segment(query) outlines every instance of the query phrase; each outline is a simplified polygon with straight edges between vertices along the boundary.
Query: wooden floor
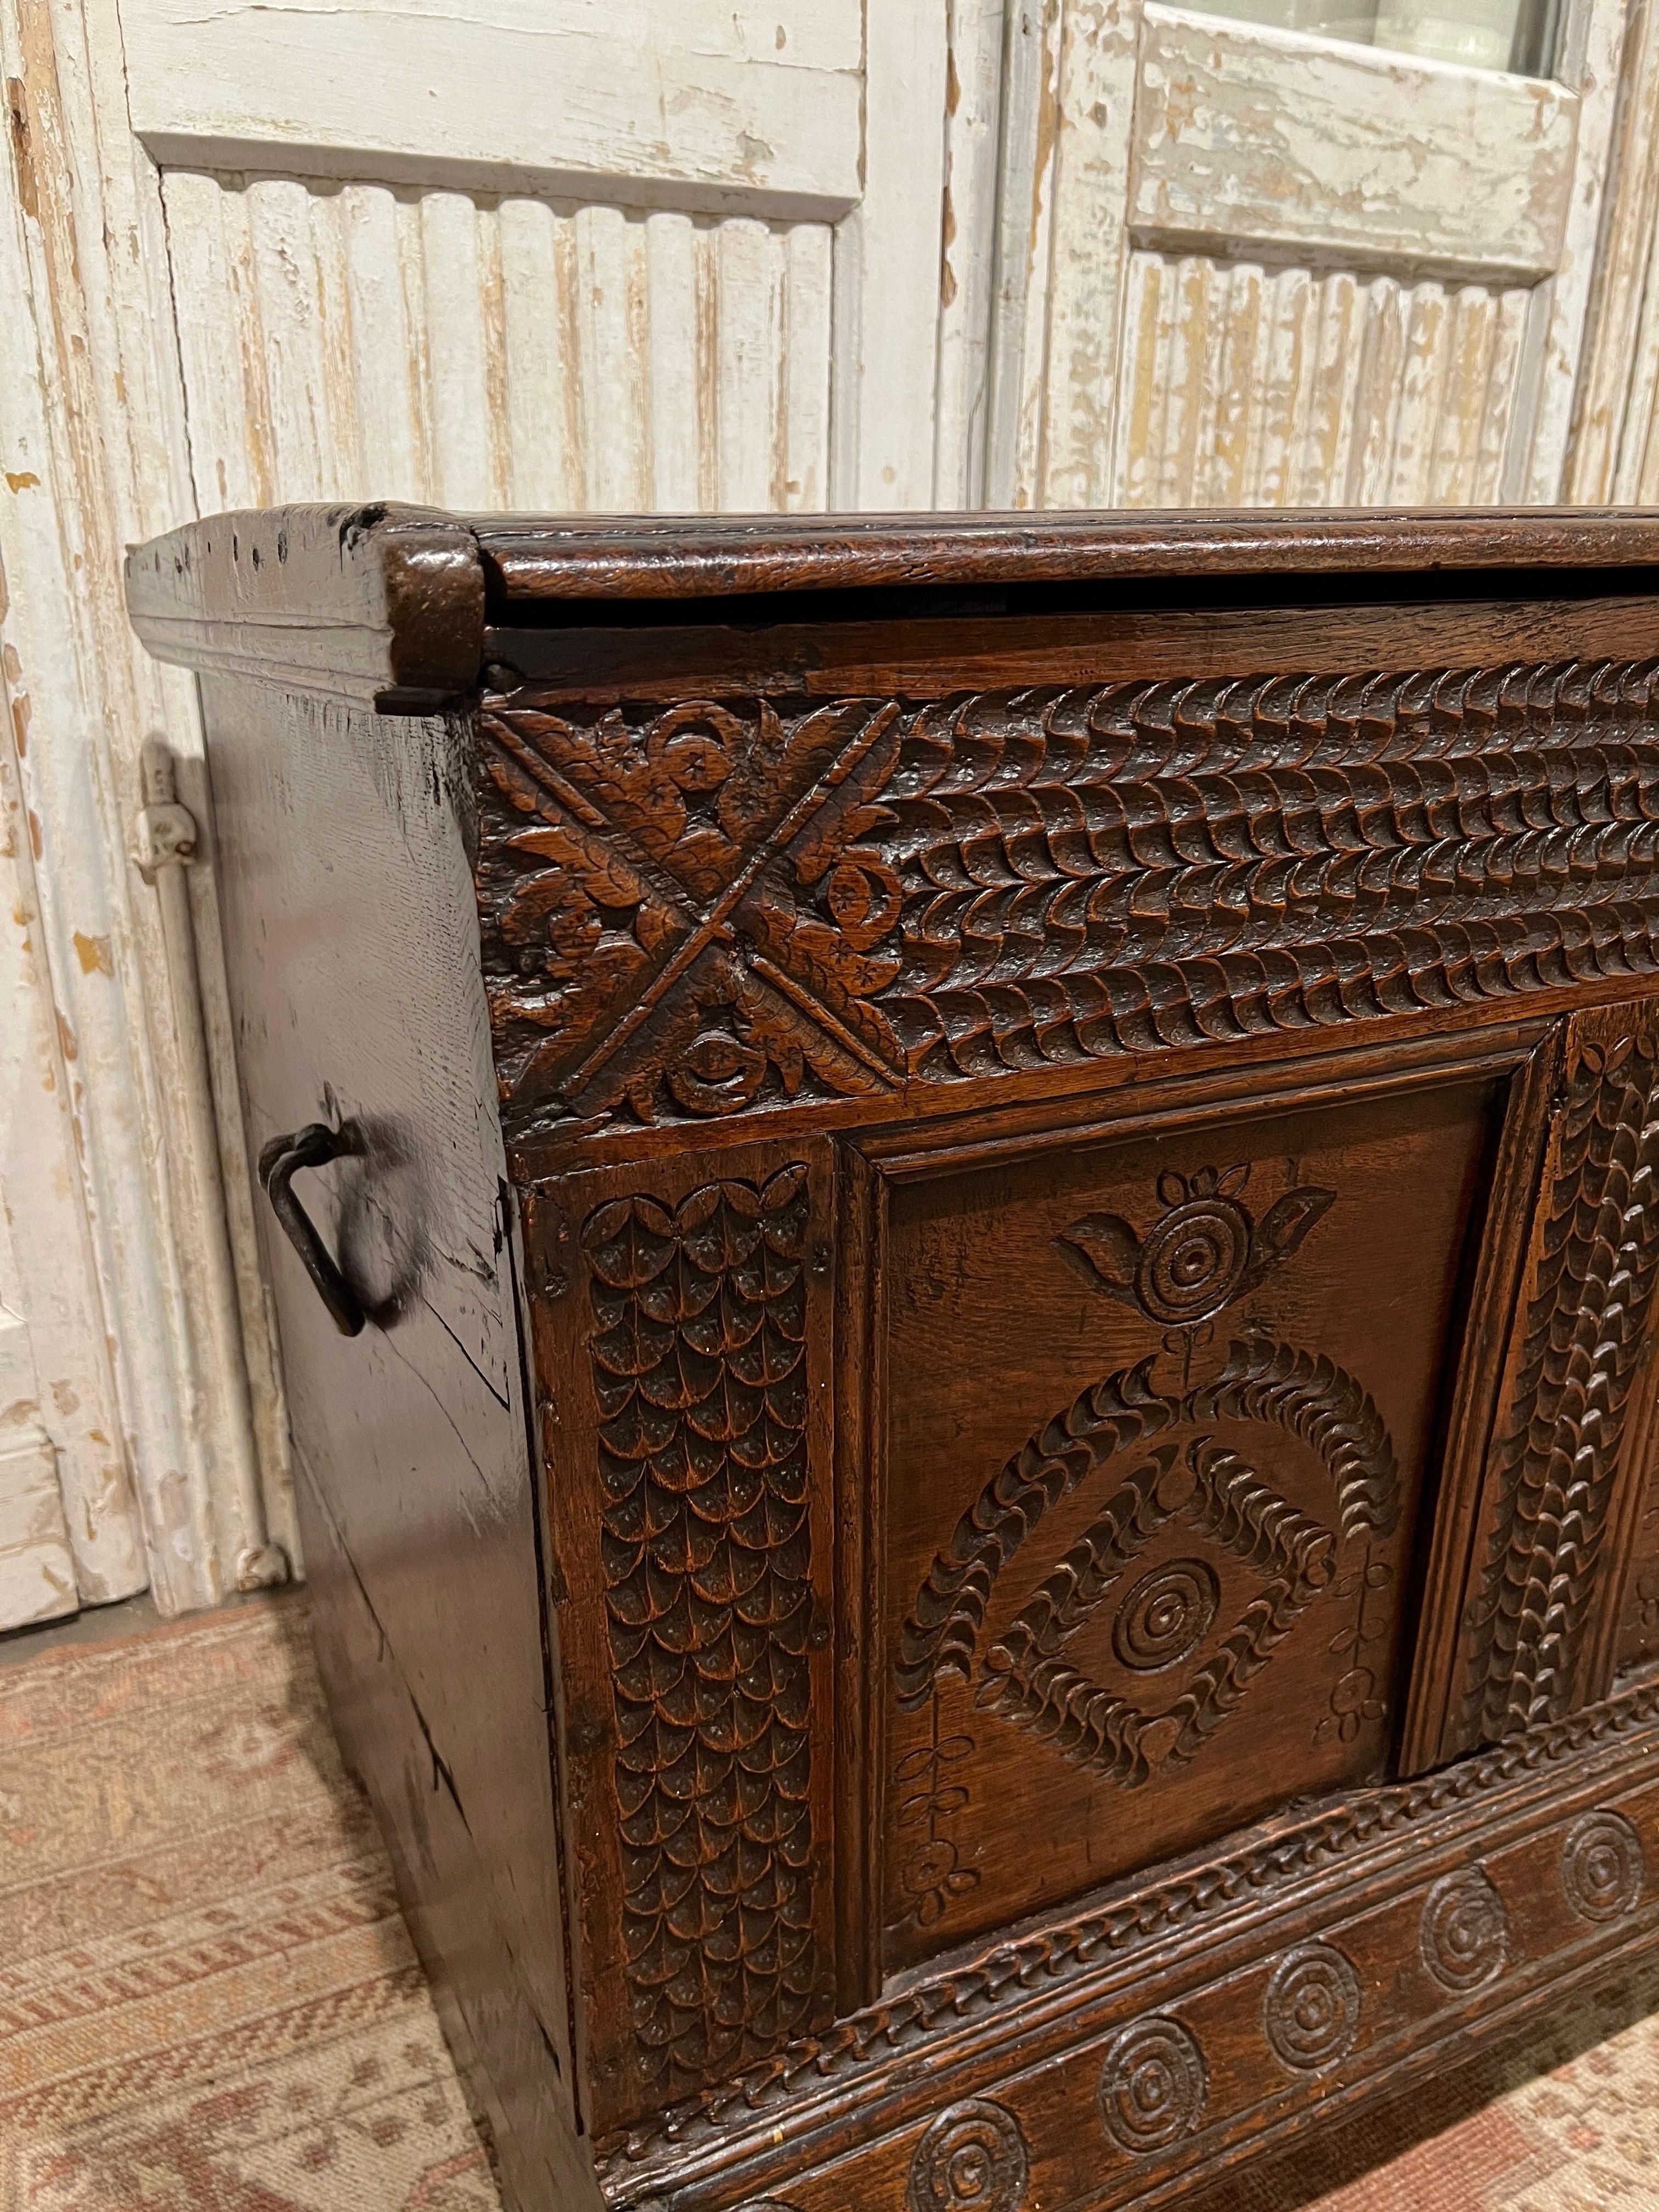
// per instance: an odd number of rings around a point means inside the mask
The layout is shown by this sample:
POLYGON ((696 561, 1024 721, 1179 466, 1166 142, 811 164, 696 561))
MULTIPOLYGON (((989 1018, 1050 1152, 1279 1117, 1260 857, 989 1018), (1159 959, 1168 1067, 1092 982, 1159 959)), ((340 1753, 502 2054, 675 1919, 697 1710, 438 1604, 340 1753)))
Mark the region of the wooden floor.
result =
MULTIPOLYGON (((303 1595, 161 1626, 138 1601, 0 1641, 0 2212, 499 2212, 487 2151, 473 2129, 395 1904, 379 1837, 333 1750, 309 1653, 303 1595)), ((1301 2144, 1292 2160, 1231 2187, 1204 2212, 1639 2212, 1659 2204, 1659 1968, 1536 2027, 1525 2047, 1419 2092, 1408 2111, 1301 2144)))

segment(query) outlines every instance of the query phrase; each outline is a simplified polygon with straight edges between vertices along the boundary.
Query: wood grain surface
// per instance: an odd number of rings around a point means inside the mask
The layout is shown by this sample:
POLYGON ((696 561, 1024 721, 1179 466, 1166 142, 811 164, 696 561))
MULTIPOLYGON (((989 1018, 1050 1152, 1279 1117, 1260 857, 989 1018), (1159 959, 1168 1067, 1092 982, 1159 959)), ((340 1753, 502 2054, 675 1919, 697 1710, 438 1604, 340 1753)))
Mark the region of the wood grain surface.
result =
POLYGON ((270 1250, 336 1708, 389 1831, 416 1930, 523 2212, 558 2186, 632 2212, 1081 2212, 1164 2205, 1504 2034, 1540 2003, 1652 1943, 1659 1553, 1651 1443, 1659 815, 1654 520, 1638 515, 617 524, 325 516, 212 524, 136 557, 134 604, 157 648, 203 661, 249 1109, 258 1134, 320 1119, 354 1146, 303 1186, 372 1325, 343 1340, 286 1246, 270 1250), (395 720, 412 675, 459 686, 446 716, 395 720))

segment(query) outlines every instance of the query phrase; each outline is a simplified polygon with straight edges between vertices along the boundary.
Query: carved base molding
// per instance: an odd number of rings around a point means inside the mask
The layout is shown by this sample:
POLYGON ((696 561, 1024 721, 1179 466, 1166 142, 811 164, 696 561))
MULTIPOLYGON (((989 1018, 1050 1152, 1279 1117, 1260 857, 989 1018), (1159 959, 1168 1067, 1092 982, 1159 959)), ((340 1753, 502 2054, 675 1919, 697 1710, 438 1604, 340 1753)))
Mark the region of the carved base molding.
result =
POLYGON ((1108 1895, 1091 1910, 981 1950, 599 2147, 599 2174, 613 2206, 691 2212, 775 2203, 781 2212, 828 2212, 852 2202, 1079 2212, 1164 2203, 1291 2130, 1390 2094, 1439 2053, 1463 2057, 1513 2031, 1540 1998, 1659 1940, 1653 1827, 1659 1813, 1659 1680, 1644 1680, 1570 1718, 1536 1728, 1419 1781, 1354 1794, 1330 1812, 1267 1822, 1224 1853, 1180 1863, 1108 1895))

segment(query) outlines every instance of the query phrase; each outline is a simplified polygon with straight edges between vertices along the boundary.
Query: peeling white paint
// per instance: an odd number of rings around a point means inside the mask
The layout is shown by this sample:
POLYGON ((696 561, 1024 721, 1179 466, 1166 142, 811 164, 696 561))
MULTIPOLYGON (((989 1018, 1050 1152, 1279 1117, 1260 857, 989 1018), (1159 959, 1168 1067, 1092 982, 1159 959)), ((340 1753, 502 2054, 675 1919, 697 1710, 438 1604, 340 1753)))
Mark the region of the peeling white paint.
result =
POLYGON ((525 196, 484 202, 459 192, 398 193, 372 183, 325 189, 290 179, 182 173, 163 177, 176 286, 197 307, 179 329, 197 495, 203 509, 290 500, 388 497, 473 509, 656 512, 822 508, 828 497, 831 234, 827 226, 562 205, 525 196))
POLYGON ((1030 0, 1017 9, 1004 71, 999 266, 990 346, 996 369, 986 476, 992 499, 1012 506, 1465 503, 1557 495, 1613 118, 1623 0, 1581 0, 1568 11, 1559 81, 1544 83, 1129 0, 1030 0))

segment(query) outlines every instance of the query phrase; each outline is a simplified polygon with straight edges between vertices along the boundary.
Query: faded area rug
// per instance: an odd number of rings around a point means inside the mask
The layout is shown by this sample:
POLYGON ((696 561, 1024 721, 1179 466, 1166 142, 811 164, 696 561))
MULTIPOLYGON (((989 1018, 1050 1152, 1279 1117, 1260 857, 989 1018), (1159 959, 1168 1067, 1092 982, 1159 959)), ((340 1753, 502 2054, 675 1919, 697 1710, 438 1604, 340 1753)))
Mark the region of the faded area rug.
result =
POLYGON ((389 1868, 366 1803, 340 1768, 308 1655, 303 1601, 243 1608, 129 1639, 51 1650, 0 1668, 0 2206, 10 2212, 493 2212, 499 2202, 394 1899, 389 1868))
MULTIPOLYGON (((339 1765, 308 1653, 304 1600, 289 1598, 109 1643, 61 1648, 0 1666, 0 2212, 498 2212, 499 2201, 401 1920, 370 1814, 339 1765)), ((1659 2205, 1659 1970, 1608 1988, 1572 2014, 1539 2020, 1528 2045, 1417 2088, 1407 2110, 1315 2136, 1205 2206, 1206 2212, 1627 2212, 1659 2205)))

